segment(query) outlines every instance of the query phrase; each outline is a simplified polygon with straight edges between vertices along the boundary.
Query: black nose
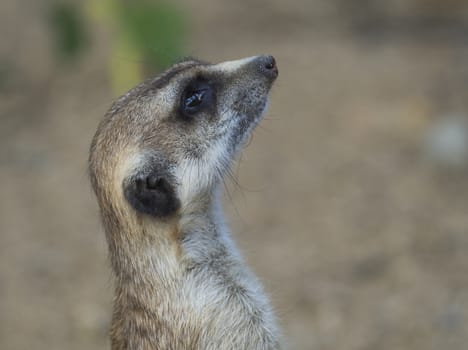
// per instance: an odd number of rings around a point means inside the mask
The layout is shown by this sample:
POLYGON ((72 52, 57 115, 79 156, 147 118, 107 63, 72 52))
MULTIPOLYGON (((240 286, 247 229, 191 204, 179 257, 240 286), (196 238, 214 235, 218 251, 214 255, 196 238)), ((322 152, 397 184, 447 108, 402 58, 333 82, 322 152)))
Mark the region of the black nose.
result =
POLYGON ((255 62, 258 68, 262 74, 269 78, 274 79, 278 76, 278 69, 274 57, 270 55, 266 56, 259 56, 255 58, 255 62))

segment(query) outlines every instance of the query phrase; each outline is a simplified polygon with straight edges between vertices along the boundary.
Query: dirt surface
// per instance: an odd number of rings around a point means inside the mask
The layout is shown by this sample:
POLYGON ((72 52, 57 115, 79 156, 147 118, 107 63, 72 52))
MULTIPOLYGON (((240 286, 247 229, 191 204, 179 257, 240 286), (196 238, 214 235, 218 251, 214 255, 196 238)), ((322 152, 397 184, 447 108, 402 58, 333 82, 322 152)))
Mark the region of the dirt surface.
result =
MULTIPOLYGON (((190 53, 214 62, 262 53, 272 53, 278 61, 280 76, 273 91, 270 110, 235 167, 239 185, 231 185, 225 203, 234 236, 251 266, 263 281, 277 311, 290 349, 421 349, 465 349, 468 339, 468 173, 462 168, 442 169, 425 156, 423 141, 434 120, 447 113, 467 113, 467 67, 468 47, 462 39, 452 36, 453 30, 463 30, 463 20, 454 28, 447 25, 424 27, 421 32, 410 26, 405 33, 360 17, 356 21, 332 1, 219 1, 183 2, 192 20, 190 53)), ((46 35, 34 9, 25 12, 26 2, 7 0, 0 5, 0 22, 7 33, 0 41, 1 52, 14 60, 16 80, 0 94, 0 349, 101 349, 110 347, 107 338, 113 284, 106 256, 106 245, 86 173, 86 161, 89 144, 98 122, 112 100, 106 71, 107 33, 96 25, 95 44, 88 55, 72 70, 52 65, 47 54, 46 35), (17 26, 23 20, 28 26, 17 26)), ((399 11, 380 14, 391 23, 395 19, 406 21, 399 11)))

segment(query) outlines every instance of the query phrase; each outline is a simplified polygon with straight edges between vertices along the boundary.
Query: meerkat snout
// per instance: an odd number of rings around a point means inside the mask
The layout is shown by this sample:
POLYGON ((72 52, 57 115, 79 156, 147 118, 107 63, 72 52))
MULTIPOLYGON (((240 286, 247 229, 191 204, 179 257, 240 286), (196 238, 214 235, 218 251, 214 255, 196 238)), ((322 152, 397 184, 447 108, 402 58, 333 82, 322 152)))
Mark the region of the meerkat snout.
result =
POLYGON ((275 80, 278 75, 278 69, 276 65, 276 62, 273 56, 260 56, 258 59, 259 67, 263 74, 275 80))

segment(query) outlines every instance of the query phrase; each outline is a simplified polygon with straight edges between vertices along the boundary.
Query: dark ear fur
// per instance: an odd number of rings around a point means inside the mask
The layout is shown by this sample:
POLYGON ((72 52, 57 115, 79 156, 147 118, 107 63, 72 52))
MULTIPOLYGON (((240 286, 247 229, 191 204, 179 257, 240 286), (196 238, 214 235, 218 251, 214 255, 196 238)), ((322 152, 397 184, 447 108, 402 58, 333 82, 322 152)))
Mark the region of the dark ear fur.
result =
POLYGON ((177 197, 173 186, 170 182, 170 177, 159 175, 153 171, 148 174, 141 173, 130 177, 125 180, 123 184, 124 195, 127 200, 136 211, 159 218, 167 217, 175 213, 180 208, 180 203, 177 197))

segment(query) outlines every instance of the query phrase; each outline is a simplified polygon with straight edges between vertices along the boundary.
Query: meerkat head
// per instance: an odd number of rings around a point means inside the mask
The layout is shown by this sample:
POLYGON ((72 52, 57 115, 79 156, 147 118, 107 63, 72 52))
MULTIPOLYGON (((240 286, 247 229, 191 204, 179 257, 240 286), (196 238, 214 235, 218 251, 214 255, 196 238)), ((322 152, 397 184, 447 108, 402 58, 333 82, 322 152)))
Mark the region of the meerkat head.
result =
POLYGON ((122 201, 116 207, 122 204, 138 215, 148 215, 160 219, 172 216, 185 210, 202 197, 210 194, 224 174, 241 145, 261 118, 266 106, 269 91, 278 74, 273 56, 257 56, 218 64, 209 64, 195 60, 189 60, 176 64, 161 75, 139 85, 117 100, 109 111, 99 127, 92 144, 90 158, 91 179, 101 205, 110 206, 112 201, 122 201))

